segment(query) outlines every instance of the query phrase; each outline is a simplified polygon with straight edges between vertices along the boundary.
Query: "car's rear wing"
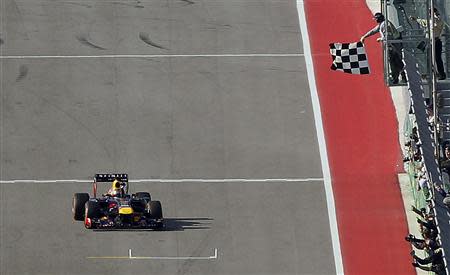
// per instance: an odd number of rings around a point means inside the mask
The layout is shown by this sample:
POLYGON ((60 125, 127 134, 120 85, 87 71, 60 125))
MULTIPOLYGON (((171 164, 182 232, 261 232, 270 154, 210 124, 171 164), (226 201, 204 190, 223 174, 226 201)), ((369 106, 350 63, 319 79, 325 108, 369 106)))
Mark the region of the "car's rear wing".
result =
POLYGON ((95 182, 113 182, 114 180, 118 180, 122 182, 128 182, 128 174, 122 173, 109 173, 107 174, 95 174, 94 179, 95 182))
POLYGON ((115 180, 126 183, 126 193, 128 193, 129 186, 128 185, 128 174, 122 173, 102 173, 100 174, 95 174, 94 178, 93 187, 94 198, 96 197, 97 191, 97 182, 112 182, 115 180))

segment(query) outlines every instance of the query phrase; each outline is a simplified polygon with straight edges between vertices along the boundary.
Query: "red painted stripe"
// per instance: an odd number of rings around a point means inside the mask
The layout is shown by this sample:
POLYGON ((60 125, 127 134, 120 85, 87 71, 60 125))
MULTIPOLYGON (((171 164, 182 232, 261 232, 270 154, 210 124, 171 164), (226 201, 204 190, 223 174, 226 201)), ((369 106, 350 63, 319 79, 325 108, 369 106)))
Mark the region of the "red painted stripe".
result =
POLYGON ((381 47, 376 41, 376 37, 367 38, 366 43, 372 74, 364 76, 352 75, 330 71, 331 59, 328 44, 334 42, 355 42, 375 24, 364 0, 337 1, 333 0, 305 0, 305 8, 315 71, 316 82, 320 101, 336 207, 345 275, 388 274, 415 274, 409 253, 410 248, 404 238, 408 231, 400 190, 396 174, 400 171, 402 167, 395 112, 388 88, 384 84, 383 79, 381 47))

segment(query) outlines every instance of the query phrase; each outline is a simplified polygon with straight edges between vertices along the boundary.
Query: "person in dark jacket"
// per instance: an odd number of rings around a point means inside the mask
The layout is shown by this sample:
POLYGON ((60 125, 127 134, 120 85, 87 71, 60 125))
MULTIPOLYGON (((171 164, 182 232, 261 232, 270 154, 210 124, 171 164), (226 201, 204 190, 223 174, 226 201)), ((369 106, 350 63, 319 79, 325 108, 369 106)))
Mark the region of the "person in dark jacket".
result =
MULTIPOLYGON (((443 80, 446 79, 446 75, 442 59, 442 42, 440 38, 443 32, 444 26, 444 21, 442 20, 438 11, 435 7, 433 11, 433 19, 434 23, 433 30, 435 45, 434 43, 435 55, 435 61, 437 69, 438 77, 439 80, 443 80)), ((412 16, 410 16, 410 19, 415 21, 422 27, 427 29, 428 24, 428 20, 419 18, 412 16)))

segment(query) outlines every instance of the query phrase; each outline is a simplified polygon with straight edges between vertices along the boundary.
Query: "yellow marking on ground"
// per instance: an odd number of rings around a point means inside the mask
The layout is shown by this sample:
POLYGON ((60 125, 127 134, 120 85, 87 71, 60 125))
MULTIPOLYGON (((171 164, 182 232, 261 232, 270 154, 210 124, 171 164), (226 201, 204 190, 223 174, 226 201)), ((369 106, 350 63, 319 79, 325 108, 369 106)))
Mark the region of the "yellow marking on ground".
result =
POLYGON ((100 256, 96 256, 98 257, 86 257, 86 259, 130 259, 130 257, 126 256, 102 256, 104 257, 100 256))

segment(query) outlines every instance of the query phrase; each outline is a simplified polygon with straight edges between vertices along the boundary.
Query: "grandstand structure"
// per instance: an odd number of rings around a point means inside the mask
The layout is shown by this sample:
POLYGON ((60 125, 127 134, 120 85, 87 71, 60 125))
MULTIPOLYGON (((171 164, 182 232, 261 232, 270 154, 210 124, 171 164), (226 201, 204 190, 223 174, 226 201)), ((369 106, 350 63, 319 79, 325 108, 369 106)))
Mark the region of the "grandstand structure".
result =
POLYGON ((444 29, 440 39, 443 45, 442 56, 445 70, 448 76, 448 66, 450 59, 450 17, 448 13, 450 6, 446 1, 428 0, 393 0, 381 2, 381 10, 402 35, 401 39, 395 40, 388 38, 383 48, 384 66, 384 79, 388 86, 403 86, 407 87, 409 98, 406 106, 409 111, 405 121, 404 134, 405 141, 404 150, 409 155, 404 158, 409 160, 406 165, 415 199, 415 206, 419 208, 425 207, 429 211, 435 214, 439 232, 438 238, 443 248, 447 274, 449 274, 450 254, 450 217, 448 204, 450 189, 448 170, 442 169, 440 161, 444 153, 444 149, 450 142, 450 80, 446 79, 439 79, 435 58, 436 53, 434 48, 435 36, 433 28, 435 18, 431 16, 432 7, 437 9, 444 24, 444 29), (394 84, 390 78, 389 47, 397 43, 403 43, 403 58, 408 81, 403 83, 394 84), (418 24, 414 18, 426 19, 429 24, 425 27, 418 24), (422 178, 427 184, 424 189, 419 182, 422 178), (414 159, 416 152, 420 152, 420 160, 414 159))

